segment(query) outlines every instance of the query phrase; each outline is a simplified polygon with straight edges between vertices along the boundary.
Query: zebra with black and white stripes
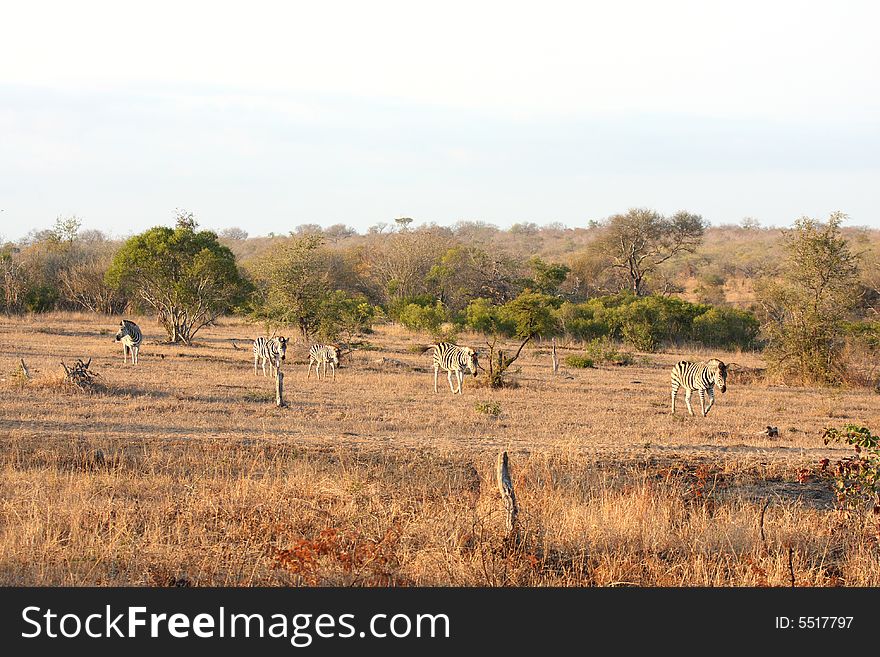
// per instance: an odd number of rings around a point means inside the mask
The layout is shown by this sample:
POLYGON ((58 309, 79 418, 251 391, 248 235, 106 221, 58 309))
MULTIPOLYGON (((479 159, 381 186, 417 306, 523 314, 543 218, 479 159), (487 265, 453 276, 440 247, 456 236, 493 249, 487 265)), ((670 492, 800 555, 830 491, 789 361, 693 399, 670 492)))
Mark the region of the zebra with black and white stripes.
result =
POLYGON ((433 354, 434 384, 434 392, 438 393, 438 374, 440 369, 446 371, 451 391, 455 393, 462 394, 463 373, 465 369, 469 370, 475 378, 478 373, 478 353, 469 347, 460 347, 454 344, 446 342, 442 342, 432 346, 433 354), (453 385, 452 378, 453 372, 456 376, 458 385, 457 390, 453 385))
POLYGON ((285 360, 288 338, 278 336, 272 338, 260 337, 256 338, 253 344, 254 366, 254 375, 258 374, 257 367, 258 361, 261 361, 263 375, 266 376, 266 363, 269 362, 271 375, 274 377, 281 366, 281 361, 285 360))
POLYGON ((702 415, 706 416, 715 402, 714 389, 716 384, 723 394, 726 390, 726 382, 728 367, 721 360, 713 358, 705 362, 698 362, 680 361, 672 369, 671 378, 672 414, 675 413, 676 396, 679 388, 684 388, 686 404, 690 415, 694 415, 690 400, 693 392, 697 392, 700 399, 702 415), (708 407, 704 407, 704 400, 707 393, 710 400, 708 407))
POLYGON ((328 363, 331 369, 334 382, 335 380, 335 369, 339 364, 340 350, 337 345, 313 344, 309 351, 309 366, 307 380, 310 376, 313 363, 317 378, 320 378, 319 371, 319 367, 323 366, 323 375, 326 380, 328 363))
POLYGON ((143 339, 142 333, 138 325, 132 321, 123 319, 120 323, 120 328, 115 337, 116 342, 122 342, 124 359, 124 365, 127 361, 129 353, 131 356, 131 361, 135 366, 139 361, 139 348, 143 339))

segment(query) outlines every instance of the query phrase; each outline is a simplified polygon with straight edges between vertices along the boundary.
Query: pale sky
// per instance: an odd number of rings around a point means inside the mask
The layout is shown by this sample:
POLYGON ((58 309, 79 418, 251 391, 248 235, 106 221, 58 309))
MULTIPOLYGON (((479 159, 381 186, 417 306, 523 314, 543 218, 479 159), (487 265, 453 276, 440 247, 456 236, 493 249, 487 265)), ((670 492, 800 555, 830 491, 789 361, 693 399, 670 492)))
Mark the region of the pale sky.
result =
POLYGON ((753 217, 769 225, 784 225, 803 215, 822 217, 837 209, 850 214, 850 224, 880 226, 880 41, 876 35, 880 10, 873 2, 634 2, 251 2, 78 2, 6 2, 0 23, 0 233, 8 240, 51 225, 57 216, 78 215, 86 226, 124 235, 170 221, 176 207, 192 210, 205 228, 241 226, 253 235, 287 231, 302 223, 345 223, 359 229, 400 216, 444 224, 478 219, 506 226, 519 220, 579 226, 637 205, 669 213, 685 208, 718 225, 753 217))

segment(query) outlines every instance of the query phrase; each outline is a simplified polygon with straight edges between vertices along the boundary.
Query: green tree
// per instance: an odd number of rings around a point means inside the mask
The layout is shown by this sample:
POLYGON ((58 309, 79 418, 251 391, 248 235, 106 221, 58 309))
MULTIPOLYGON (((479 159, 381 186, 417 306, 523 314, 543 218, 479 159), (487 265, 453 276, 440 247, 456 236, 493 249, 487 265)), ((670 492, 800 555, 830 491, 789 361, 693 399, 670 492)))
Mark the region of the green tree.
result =
POLYGON ((792 230, 785 232, 784 245, 787 256, 779 279, 766 282, 759 288, 759 299, 764 312, 762 331, 767 342, 765 356, 770 368, 785 378, 807 383, 837 383, 846 373, 842 355, 846 334, 846 322, 857 301, 858 294, 859 256, 852 251, 841 231, 841 225, 846 215, 835 211, 826 224, 806 217, 798 220, 792 230))
POLYGON ((494 305, 487 299, 475 299, 468 307, 466 313, 466 324, 471 328, 487 336, 487 345, 489 349, 487 375, 490 384, 493 388, 502 387, 505 375, 510 367, 518 358, 529 341, 538 336, 547 337, 555 333, 558 326, 555 311, 553 297, 535 292, 525 292, 502 306, 494 305), (519 345, 512 356, 506 355, 498 346, 498 340, 504 337, 519 339, 519 345))
POLYGON ((323 300, 319 312, 319 333, 322 339, 329 341, 336 341, 342 336, 350 347, 356 336, 361 333, 369 332, 379 310, 374 306, 362 295, 351 296, 341 290, 335 290, 327 295, 323 300))
POLYGON ((195 232, 193 221, 179 222, 177 228, 155 227, 127 240, 114 257, 105 279, 108 285, 139 297, 157 311, 160 324, 164 327, 171 342, 189 344, 200 329, 210 324, 221 314, 233 308, 244 300, 247 286, 237 267, 233 253, 219 242, 215 233, 208 231, 195 232))
POLYGON ((320 326, 322 303, 330 292, 327 254, 323 246, 323 237, 315 234, 305 234, 274 244, 266 254, 252 263, 250 269, 256 288, 252 304, 251 317, 266 322, 271 325, 296 325, 303 337, 307 338, 317 332, 320 326))
POLYGON ((554 295, 558 293, 560 287, 565 281, 571 269, 567 266, 562 264, 546 262, 536 255, 529 259, 528 264, 531 271, 531 278, 526 282, 526 286, 534 290, 543 294, 554 295))

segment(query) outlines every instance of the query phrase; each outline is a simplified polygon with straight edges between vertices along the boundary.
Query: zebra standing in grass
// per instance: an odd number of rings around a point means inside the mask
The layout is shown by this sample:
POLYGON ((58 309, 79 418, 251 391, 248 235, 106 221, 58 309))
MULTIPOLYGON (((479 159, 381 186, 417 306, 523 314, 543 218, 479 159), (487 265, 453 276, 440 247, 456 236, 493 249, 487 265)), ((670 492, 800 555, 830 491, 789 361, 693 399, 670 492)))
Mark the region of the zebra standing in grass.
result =
POLYGON ((673 367, 671 375, 672 415, 675 413, 676 395, 680 387, 685 389, 685 399, 690 415, 694 415, 690 400, 693 391, 697 391, 700 399, 702 415, 706 416, 715 402, 714 387, 718 386, 723 394, 726 390, 726 382, 728 367, 722 361, 713 358, 708 361, 695 363, 686 361, 680 361, 673 367), (704 407, 704 399, 707 392, 710 399, 708 407, 704 407))
POLYGON ((438 373, 440 369, 446 370, 451 392, 461 394, 463 371, 467 368, 476 378, 478 366, 477 352, 468 347, 460 347, 451 343, 441 342, 433 346, 434 392, 438 393, 438 373), (455 373, 458 385, 457 390, 452 384, 452 374, 455 373))
POLYGON ((122 320, 120 323, 120 328, 115 337, 115 341, 123 343, 124 365, 127 361, 127 357, 130 352, 131 360, 132 364, 138 364, 139 360, 138 356, 143 337, 139 326, 135 323, 129 320, 122 320))
POLYGON ((323 364, 323 373, 325 379, 328 363, 331 369, 334 382, 335 380, 335 370, 339 363, 340 350, 338 346, 334 345, 314 344, 309 351, 309 367, 307 380, 310 376, 313 362, 316 373, 316 377, 320 378, 319 373, 319 367, 323 364))
POLYGON ((275 376, 281 365, 281 361, 285 360, 286 350, 288 342, 288 338, 282 337, 275 337, 271 338, 259 337, 253 342, 254 368, 254 374, 257 375, 257 363, 261 360, 263 375, 266 376, 266 363, 269 362, 271 375, 275 376))

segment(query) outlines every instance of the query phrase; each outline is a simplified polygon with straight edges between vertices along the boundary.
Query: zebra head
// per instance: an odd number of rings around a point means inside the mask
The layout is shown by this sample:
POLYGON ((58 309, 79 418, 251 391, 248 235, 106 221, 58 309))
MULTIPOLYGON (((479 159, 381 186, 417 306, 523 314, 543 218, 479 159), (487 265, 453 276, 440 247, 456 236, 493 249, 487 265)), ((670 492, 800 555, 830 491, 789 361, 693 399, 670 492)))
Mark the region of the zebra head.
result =
POLYGON ((462 347, 462 354, 466 361, 467 366, 469 370, 475 378, 478 376, 478 353, 472 349, 467 347, 462 347))
POLYGON ((710 367, 710 371, 714 376, 714 381, 722 393, 726 393, 726 380, 728 368, 723 362, 717 359, 712 359, 706 364, 710 367))
POLYGON ((278 352, 280 360, 285 360, 287 346, 289 339, 285 337, 277 337, 278 348, 278 352))
POLYGON ((119 341, 126 336, 128 332, 127 330, 126 321, 122 320, 120 323, 120 328, 115 337, 115 341, 119 341))
POLYGON ((334 367, 339 366, 340 350, 339 346, 333 345, 328 345, 327 354, 329 358, 329 361, 333 363, 334 367))

